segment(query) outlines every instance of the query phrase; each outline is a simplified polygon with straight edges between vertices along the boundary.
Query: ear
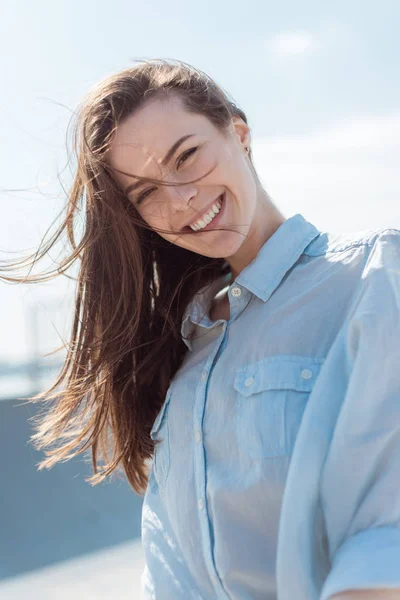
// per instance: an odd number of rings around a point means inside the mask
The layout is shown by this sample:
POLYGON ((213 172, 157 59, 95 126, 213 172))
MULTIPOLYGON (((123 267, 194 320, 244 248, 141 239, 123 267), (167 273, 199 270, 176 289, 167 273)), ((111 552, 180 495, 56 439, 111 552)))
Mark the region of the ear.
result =
POLYGON ((241 117, 237 116, 232 116, 232 131, 235 136, 242 147, 244 151, 249 147, 250 147, 251 139, 250 131, 249 127, 241 117))

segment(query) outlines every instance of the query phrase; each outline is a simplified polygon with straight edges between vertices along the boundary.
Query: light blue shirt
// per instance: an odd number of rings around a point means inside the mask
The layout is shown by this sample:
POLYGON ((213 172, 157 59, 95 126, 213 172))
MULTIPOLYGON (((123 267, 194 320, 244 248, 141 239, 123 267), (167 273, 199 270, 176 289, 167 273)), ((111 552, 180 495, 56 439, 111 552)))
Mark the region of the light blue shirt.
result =
POLYGON ((145 599, 168 600, 324 600, 345 589, 400 587, 400 231, 395 229, 366 230, 352 234, 323 233, 298 213, 281 225, 233 282, 222 278, 197 294, 188 305, 181 327, 188 349, 183 363, 172 380, 163 405, 152 427, 151 438, 163 440, 156 449, 142 511, 142 540, 146 565, 141 578, 145 599), (214 295, 225 286, 229 286, 230 319, 213 321, 206 316, 214 295))

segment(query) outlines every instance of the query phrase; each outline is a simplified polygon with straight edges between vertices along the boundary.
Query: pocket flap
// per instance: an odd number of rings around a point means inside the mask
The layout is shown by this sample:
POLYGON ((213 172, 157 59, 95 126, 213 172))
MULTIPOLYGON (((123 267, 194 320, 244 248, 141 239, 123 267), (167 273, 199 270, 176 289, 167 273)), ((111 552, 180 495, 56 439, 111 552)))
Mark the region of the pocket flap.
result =
POLYGON ((256 363, 253 363, 239 369, 236 374, 234 382, 234 388, 243 395, 246 396, 266 390, 275 389, 293 389, 298 391, 309 392, 312 390, 321 367, 325 358, 319 358, 303 356, 287 355, 275 355, 264 359, 256 363))
POLYGON ((151 439, 157 439, 157 435, 162 424, 166 409, 169 403, 171 396, 171 386, 167 391, 164 403, 163 404, 153 424, 150 434, 151 439))

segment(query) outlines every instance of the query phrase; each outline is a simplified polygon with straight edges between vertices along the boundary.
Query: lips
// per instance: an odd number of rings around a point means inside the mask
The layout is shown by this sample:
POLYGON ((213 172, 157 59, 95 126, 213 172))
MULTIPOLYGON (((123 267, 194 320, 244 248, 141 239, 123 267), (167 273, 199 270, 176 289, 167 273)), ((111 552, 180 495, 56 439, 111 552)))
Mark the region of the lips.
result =
POLYGON ((223 202, 225 197, 225 193, 223 193, 216 199, 206 208, 196 217, 183 227, 182 227, 181 231, 190 231, 194 233, 195 233, 193 229, 189 226, 192 224, 196 223, 203 215, 207 214, 210 209, 214 204, 220 200, 223 202))

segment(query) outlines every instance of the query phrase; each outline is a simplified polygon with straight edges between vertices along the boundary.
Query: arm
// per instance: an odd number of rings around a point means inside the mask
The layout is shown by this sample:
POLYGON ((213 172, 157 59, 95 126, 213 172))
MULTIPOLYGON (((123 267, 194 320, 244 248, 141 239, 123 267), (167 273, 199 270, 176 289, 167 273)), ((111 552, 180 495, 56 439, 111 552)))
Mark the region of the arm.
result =
POLYGON ((331 596, 329 600, 400 600, 400 590, 382 589, 366 589, 364 590, 350 590, 331 596))
POLYGON ((364 271, 358 297, 346 331, 346 346, 349 377, 345 396, 339 412, 320 480, 320 495, 329 543, 330 570, 323 586, 319 600, 400 599, 400 231, 390 230, 382 233, 371 252, 364 271))

